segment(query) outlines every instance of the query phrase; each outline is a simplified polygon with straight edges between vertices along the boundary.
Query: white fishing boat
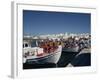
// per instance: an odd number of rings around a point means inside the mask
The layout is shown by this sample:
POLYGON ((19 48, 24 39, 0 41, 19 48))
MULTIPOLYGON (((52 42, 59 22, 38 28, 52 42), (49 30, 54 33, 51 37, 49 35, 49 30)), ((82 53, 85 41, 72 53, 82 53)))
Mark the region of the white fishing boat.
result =
POLYGON ((83 54, 87 53, 91 54, 91 48, 84 48, 84 49, 80 51, 80 52, 77 56, 81 54, 83 54))
POLYGON ((90 66, 91 62, 91 49, 89 48, 85 48, 79 52, 74 58, 71 62, 72 63, 70 63, 65 67, 69 67, 80 66, 90 66))
POLYGON ((64 47, 62 50, 62 51, 67 52, 79 52, 79 46, 75 46, 73 47, 64 47))
POLYGON ((37 47, 32 47, 26 42, 24 42, 24 45, 27 45, 27 47, 24 46, 23 51, 23 63, 27 63, 25 62, 31 63, 35 63, 33 62, 38 63, 55 63, 55 64, 59 61, 61 54, 62 50, 62 46, 59 45, 57 49, 53 52, 49 53, 45 53, 43 52, 43 48, 37 47))

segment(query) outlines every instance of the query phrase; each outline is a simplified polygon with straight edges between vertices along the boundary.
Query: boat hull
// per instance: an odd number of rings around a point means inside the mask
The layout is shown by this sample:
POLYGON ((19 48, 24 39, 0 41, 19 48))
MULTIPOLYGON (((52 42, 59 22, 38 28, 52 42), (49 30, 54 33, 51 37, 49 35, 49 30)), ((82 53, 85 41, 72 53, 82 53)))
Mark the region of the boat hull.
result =
POLYGON ((54 52, 42 57, 36 58, 26 58, 26 61, 24 62, 29 63, 31 64, 32 63, 55 63, 56 64, 59 60, 61 55, 62 49, 62 47, 60 45, 59 48, 54 52))
POLYGON ((79 52, 79 48, 77 47, 73 48, 63 48, 62 51, 67 52, 79 52))

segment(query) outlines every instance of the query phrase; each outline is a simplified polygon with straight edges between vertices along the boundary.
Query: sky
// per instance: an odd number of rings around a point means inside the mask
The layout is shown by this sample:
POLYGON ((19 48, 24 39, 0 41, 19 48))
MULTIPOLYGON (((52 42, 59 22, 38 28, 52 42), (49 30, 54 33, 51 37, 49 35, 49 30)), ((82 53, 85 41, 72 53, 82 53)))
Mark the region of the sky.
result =
POLYGON ((80 13, 64 12, 59 12, 43 11, 39 11, 27 10, 23 10, 23 34, 26 35, 26 34, 31 35, 35 35, 50 34, 56 34, 68 32, 69 33, 90 33, 91 23, 91 14, 87 13, 80 13))

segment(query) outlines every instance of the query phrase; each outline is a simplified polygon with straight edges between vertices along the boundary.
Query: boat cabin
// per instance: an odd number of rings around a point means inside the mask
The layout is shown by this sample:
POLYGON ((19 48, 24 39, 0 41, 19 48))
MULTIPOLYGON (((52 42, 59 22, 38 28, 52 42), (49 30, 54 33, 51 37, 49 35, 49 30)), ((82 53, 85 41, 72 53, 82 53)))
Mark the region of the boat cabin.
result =
POLYGON ((31 47, 31 43, 28 41, 23 41, 23 48, 26 48, 31 47))

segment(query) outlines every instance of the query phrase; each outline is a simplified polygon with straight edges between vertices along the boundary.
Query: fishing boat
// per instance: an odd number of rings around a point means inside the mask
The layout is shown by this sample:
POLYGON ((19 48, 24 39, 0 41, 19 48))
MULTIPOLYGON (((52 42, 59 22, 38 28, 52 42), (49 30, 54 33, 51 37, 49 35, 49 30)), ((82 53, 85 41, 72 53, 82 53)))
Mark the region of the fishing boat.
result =
POLYGON ((79 52, 79 46, 77 44, 76 46, 70 47, 64 47, 62 50, 62 51, 67 52, 79 52))
POLYGON ((83 51, 82 49, 78 55, 88 53, 90 54, 91 52, 91 48, 84 48, 83 51))
MULTIPOLYGON (((61 54, 62 50, 62 46, 60 44, 56 50, 50 53, 45 53, 43 52, 43 48, 37 47, 39 46, 33 47, 32 48, 28 42, 24 42, 23 55, 23 63, 55 63, 55 64, 59 61, 61 54), (25 46, 26 45, 28 46, 25 46)), ((37 42, 36 43, 37 45, 37 42)))
POLYGON ((90 66, 91 64, 91 49, 89 48, 85 48, 79 52, 74 58, 67 66, 68 67, 82 66, 90 66))

